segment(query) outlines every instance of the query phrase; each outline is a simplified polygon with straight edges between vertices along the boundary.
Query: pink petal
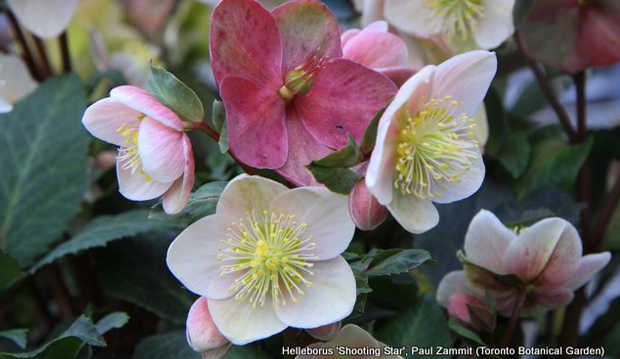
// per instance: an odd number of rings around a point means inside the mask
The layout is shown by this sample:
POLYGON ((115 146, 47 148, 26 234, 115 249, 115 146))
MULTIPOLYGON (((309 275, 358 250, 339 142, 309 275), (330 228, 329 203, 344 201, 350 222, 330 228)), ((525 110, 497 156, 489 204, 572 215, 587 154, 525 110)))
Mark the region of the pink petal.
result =
POLYGON ((343 48, 345 47, 347 42, 358 34, 359 34, 361 30, 359 29, 350 29, 346 31, 341 35, 341 44, 343 48))
POLYGON ((105 98, 96 102, 87 108, 82 118, 82 122, 86 129, 95 137, 118 146, 122 146, 126 144, 126 138, 122 136, 118 129, 125 125, 131 128, 138 128, 140 122, 138 119, 141 114, 137 111, 121 103, 110 98, 105 98))
POLYGON ((582 256, 582 246, 581 239, 578 232, 568 221, 564 230, 561 235, 555 248, 544 270, 541 274, 537 281, 537 287, 545 289, 556 288, 565 284, 573 279, 576 268, 577 269, 582 256))
POLYGON ((184 161, 183 176, 175 181, 169 190, 163 195, 163 208, 166 213, 173 214, 180 212, 185 207, 189 200, 194 183, 195 176, 194 172, 195 166, 191 143, 187 135, 183 134, 183 145, 184 161))
POLYGON ((581 258, 570 282, 566 285, 569 289, 576 290, 589 281, 611 261, 611 255, 608 251, 603 253, 591 254, 585 256, 581 258))
POLYGON ((596 9, 582 10, 583 13, 581 21, 581 32, 578 36, 577 51, 582 58, 593 66, 608 66, 620 61, 620 7, 615 6, 615 10, 611 10, 614 6, 607 6, 610 8, 602 9, 596 9))
POLYGON ((300 0, 286 3, 275 8, 272 12, 281 35, 283 48, 282 67, 282 73, 286 74, 303 63, 316 52, 323 57, 338 58, 342 57, 340 38, 340 27, 332 12, 321 2, 310 0, 300 0))
POLYGON ((349 40, 343 49, 343 57, 366 66, 372 69, 400 66, 408 66, 408 51, 407 46, 403 39, 396 35, 386 32, 374 32, 364 29, 361 33, 349 40))
POLYGON ((362 29, 362 34, 373 32, 384 32, 382 33, 388 32, 389 28, 388 22, 381 20, 380 21, 376 21, 364 27, 363 31, 362 29))
POLYGON ((110 93, 110 98, 123 104, 175 130, 179 131, 183 131, 183 121, 170 109, 162 104, 155 96, 144 90, 134 86, 124 85, 112 89, 110 93))
POLYGON ((338 59, 325 65, 324 69, 319 72, 310 91, 306 94, 295 99, 294 105, 308 130, 327 147, 338 148, 345 146, 348 142, 347 133, 349 133, 359 142, 370 121, 381 108, 385 106, 397 90, 396 86, 386 77, 361 65, 345 59, 338 59))
POLYGON ((574 295, 573 291, 565 288, 559 288, 552 290, 536 290, 529 294, 527 299, 526 306, 528 305, 535 307, 538 305, 542 306, 546 309, 557 309, 565 306, 569 304, 573 299, 574 295))
POLYGON ((116 168, 117 172, 117 177, 119 184, 119 191, 125 198, 136 201, 142 201, 154 199, 160 196, 171 187, 172 182, 160 182, 153 180, 147 180, 146 174, 140 173, 138 169, 132 175, 132 170, 128 168, 124 168, 125 162, 119 161, 117 156, 116 168))
POLYGON ((391 80, 392 80, 397 87, 401 87, 405 82, 415 74, 415 70, 407 67, 390 67, 386 68, 380 68, 375 70, 386 76, 391 80))
POLYGON ((439 304, 447 308, 449 304, 449 298, 456 293, 462 293, 469 296, 472 296, 478 299, 483 299, 485 295, 484 291, 469 284, 466 278, 464 271, 452 271, 445 275, 441 280, 437 289, 436 299, 439 304))
POLYGON ((283 166, 277 169, 277 172, 291 182, 299 186, 303 186, 318 185, 313 175, 306 167, 312 161, 323 157, 333 152, 316 139, 305 127, 294 108, 287 109, 287 119, 286 123, 287 127, 288 147, 288 156, 283 166))
POLYGON ((291 300, 290 295, 286 296, 286 305, 282 305, 276 309, 276 314, 280 320, 290 326, 298 328, 314 328, 339 321, 351 314, 356 300, 356 285, 352 270, 348 264, 342 257, 339 256, 330 260, 317 262, 311 270, 314 274, 305 278, 313 283, 309 288, 300 285, 305 294, 293 293, 297 301, 291 300))
POLYGON ((170 182, 175 180, 183 174, 185 163, 184 148, 184 139, 185 134, 168 127, 153 119, 147 117, 141 120, 138 137, 138 145, 139 153, 144 171, 156 180, 162 182, 170 182))
POLYGON ((276 22, 271 14, 255 0, 227 0, 220 3, 212 12, 210 31, 210 55, 216 82, 218 86, 225 77, 231 75, 244 77, 267 87, 279 87, 282 82, 282 44, 276 22))
POLYGON ((483 267, 495 273, 502 274, 506 274, 503 269, 502 264, 502 259, 505 251, 512 241, 516 238, 516 234, 505 226, 502 223, 493 213, 482 209, 472 220, 466 233, 464 247, 465 253, 469 261, 475 264, 483 267))
POLYGON ((231 152, 242 162, 250 166, 258 168, 276 168, 283 165, 287 157, 288 148, 285 112, 286 103, 277 93, 277 89, 259 86, 253 82, 237 76, 229 76, 221 82, 220 93, 224 102, 228 127, 228 142, 231 152))
POLYGON ((208 303, 205 297, 200 297, 194 302, 189 311, 186 323, 187 338, 190 345, 195 351, 201 352, 214 349, 222 346, 226 346, 229 342, 218 330, 213 321, 210 313, 208 309, 208 303))

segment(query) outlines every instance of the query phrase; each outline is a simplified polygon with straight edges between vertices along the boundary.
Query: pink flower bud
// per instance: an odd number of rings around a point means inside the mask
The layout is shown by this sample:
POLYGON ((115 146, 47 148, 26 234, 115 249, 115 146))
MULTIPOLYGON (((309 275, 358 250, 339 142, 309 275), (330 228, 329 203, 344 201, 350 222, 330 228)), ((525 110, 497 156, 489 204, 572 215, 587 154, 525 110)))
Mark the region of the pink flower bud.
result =
POLYGON ((207 299, 201 296, 192 306, 189 311, 186 326, 187 339, 190 346, 196 351, 201 353, 204 358, 213 359, 218 359, 224 356, 228 351, 230 347, 230 343, 219 331, 215 325, 209 312, 207 299))
POLYGON ((388 213, 387 208, 379 204, 376 198, 369 192, 364 179, 360 179, 354 187, 349 196, 348 200, 349 212, 354 222, 359 229, 364 230, 371 230, 379 226, 386 218, 388 213))
POLYGON ((337 336, 340 331, 342 325, 341 322, 334 323, 323 326, 316 328, 306 330, 310 335, 316 339, 323 341, 331 341, 337 336))
POLYGON ((468 306, 485 306, 482 302, 472 296, 461 293, 455 293, 450 296, 448 303, 448 311, 450 316, 454 318, 462 325, 468 327, 473 328, 471 317, 469 311, 468 306))

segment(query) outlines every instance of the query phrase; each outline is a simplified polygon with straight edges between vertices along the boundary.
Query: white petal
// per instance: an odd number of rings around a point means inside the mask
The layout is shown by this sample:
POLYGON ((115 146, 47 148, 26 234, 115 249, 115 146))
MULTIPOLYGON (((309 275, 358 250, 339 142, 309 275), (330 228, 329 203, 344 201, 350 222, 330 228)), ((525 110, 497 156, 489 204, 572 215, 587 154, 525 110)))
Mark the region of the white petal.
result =
POLYGON ((486 294, 480 289, 473 287, 467 282, 464 271, 452 271, 445 275, 440 282, 437 290, 436 297, 437 302, 447 309, 450 296, 456 293, 461 293, 472 296, 478 299, 484 299, 486 294))
POLYGON ((177 279, 192 292, 211 299, 222 299, 230 297, 235 293, 227 289, 234 280, 233 275, 220 276, 220 268, 223 262, 217 260, 218 249, 221 245, 220 240, 226 237, 217 227, 216 214, 201 219, 192 224, 177 236, 168 249, 166 261, 170 270, 177 279))
POLYGON ((489 128, 487 114, 485 105, 483 103, 473 117, 474 123, 476 126, 473 131, 479 143, 480 148, 483 150, 488 140, 489 134, 489 128))
POLYGON ((315 266, 311 269, 314 275, 306 277, 313 283, 309 288, 303 288, 305 294, 301 295, 295 292, 296 303, 286 295, 287 303, 276 309, 276 314, 281 321, 293 327, 302 328, 315 328, 342 320, 351 314, 356 300, 356 285, 352 270, 346 261, 340 256, 327 261, 314 262, 315 266))
POLYGON ((147 116, 141 121, 139 130, 138 145, 139 152, 142 162, 143 170, 156 180, 164 182, 174 181, 183 174, 185 163, 185 157, 183 149, 183 139, 186 135, 182 132, 177 131, 147 116))
POLYGON ((479 149, 476 149, 477 154, 477 158, 471 168, 465 172, 461 178, 460 182, 448 182, 443 180, 439 183, 446 186, 448 190, 444 190, 439 186, 436 187, 437 191, 441 193, 441 196, 436 196, 432 198, 432 201, 436 203, 450 203, 464 199, 469 197, 476 192, 481 186, 485 176, 485 166, 481 155, 479 149))
POLYGON ((543 271, 536 280, 536 287, 542 289, 552 289, 564 285, 573 279, 575 270, 577 270, 579 263, 582 258, 582 242, 579 234, 574 226, 567 221, 565 227, 552 254, 547 263, 543 271))
POLYGON ((427 37, 439 33, 438 29, 434 22, 434 15, 427 5, 425 1, 413 0, 415 1, 403 0, 389 0, 385 2, 384 11, 385 17, 389 22, 400 30, 404 32, 422 37, 427 37))
POLYGON ((484 11, 484 15, 477 24, 474 34, 475 42, 483 49, 491 49, 497 47, 513 34, 514 30, 513 17, 513 11, 515 0, 488 0, 483 1, 484 11))
POLYGON ((120 134, 124 131, 119 131, 123 125, 127 125, 126 128, 131 128, 138 129, 140 122, 138 119, 140 117, 140 113, 132 109, 121 103, 110 98, 105 98, 96 102, 87 108, 83 115, 82 122, 86 129, 95 137, 118 146, 125 146, 128 140, 120 134))
MULTIPOLYGON (((273 307, 269 305, 253 307, 247 301, 243 302, 232 298, 220 300, 209 300, 209 310, 212 316, 214 322, 222 334, 235 345, 244 345, 257 340, 267 338, 280 332, 288 326, 280 321, 274 312, 273 307)), ((271 300, 267 300, 266 303, 271 303, 271 300)))
POLYGON ((183 134, 184 169, 182 177, 176 180, 168 191, 163 195, 163 208, 166 213, 173 214, 180 212, 187 204, 190 198, 194 183, 195 177, 195 166, 192 148, 189 138, 186 134, 183 134))
POLYGON ((1 96, 0 98, 0 113, 4 113, 11 112, 13 108, 13 106, 3 98, 1 96))
POLYGON ((436 226, 439 220, 439 215, 437 210, 431 201, 426 199, 420 199, 413 195, 403 195, 399 190, 394 190, 393 201, 387 207, 390 212, 393 216, 401 225, 406 230, 412 233, 422 233, 427 231, 436 226))
POLYGON ((276 213, 281 211, 285 214, 294 214, 297 223, 306 222, 308 231, 302 235, 304 239, 309 236, 314 236, 313 241, 316 245, 315 254, 322 260, 331 259, 340 255, 349 246, 355 231, 355 226, 349 214, 346 196, 336 194, 323 187, 300 187, 279 194, 272 203, 276 213))
POLYGON ((510 243, 516 238, 516 234, 505 226, 502 223, 493 213, 482 209, 472 220, 466 233, 465 238, 464 249, 468 260, 493 272, 500 274, 505 274, 502 265, 502 259, 505 252, 510 243))
POLYGON ((160 196, 171 187, 172 182, 160 182, 152 180, 147 181, 145 174, 142 174, 137 171, 132 174, 132 170, 128 168, 124 168, 124 162, 119 161, 117 156, 116 168, 117 172, 117 177, 119 184, 119 191, 125 198, 136 201, 142 201, 154 199, 160 196))
POLYGON ((378 126, 376 144, 371 156, 365 178, 368 189, 377 199, 383 205, 387 205, 392 201, 393 179, 393 173, 395 165, 397 140, 399 135, 398 116, 402 109, 412 103, 417 105, 417 100, 422 97, 428 95, 430 82, 436 67, 430 64, 421 70, 404 83, 390 104, 381 118, 378 126))
POLYGON ((471 117, 476 113, 482 103, 497 69, 497 59, 495 53, 487 51, 480 50, 469 52, 452 57, 438 66, 433 83, 433 95, 437 98, 443 98, 450 95, 455 101, 464 102, 458 109, 460 113, 464 113, 471 117))
POLYGON ((362 9, 362 15, 361 22, 362 26, 366 26, 372 23, 384 18, 383 13, 384 6, 385 0, 363 0, 362 9))
POLYGON ((241 219, 245 220, 248 212, 255 211, 259 213, 265 210, 269 210, 271 202, 277 195, 288 190, 287 187, 275 181, 257 176, 250 176, 243 174, 236 177, 228 183, 221 195, 217 205, 216 212, 218 215, 218 223, 222 229, 230 228, 231 223, 239 221, 241 219))
POLYGON ((68 25, 72 17, 79 0, 8 0, 9 6, 19 20, 21 24, 34 34, 42 38, 51 38, 60 35, 68 25))
POLYGON ((608 264, 611 259, 611 255, 608 251, 603 253, 591 254, 584 256, 579 262, 577 269, 574 273, 573 278, 566 286, 572 290, 576 290, 589 281, 601 270, 608 264))
POLYGON ((0 58, 0 79, 4 81, 7 85, 0 87, 0 97, 4 98, 8 103, 14 104, 35 90, 38 85, 31 75, 23 60, 18 55, 2 55, 0 58))

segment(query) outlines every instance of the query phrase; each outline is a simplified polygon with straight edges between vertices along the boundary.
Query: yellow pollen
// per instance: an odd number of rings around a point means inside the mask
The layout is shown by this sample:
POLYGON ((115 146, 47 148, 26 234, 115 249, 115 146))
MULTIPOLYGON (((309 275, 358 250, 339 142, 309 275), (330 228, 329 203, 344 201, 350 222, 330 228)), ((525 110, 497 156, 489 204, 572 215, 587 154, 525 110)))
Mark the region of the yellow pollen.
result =
POLYGON ((274 209, 270 207, 270 211, 254 211, 246 213, 246 218, 233 223, 227 231, 227 239, 220 241, 228 246, 219 250, 219 257, 223 262, 220 268, 220 275, 233 275, 237 277, 229 288, 237 300, 247 301, 254 307, 263 306, 270 301, 273 307, 286 306, 287 300, 296 301, 296 296, 305 294, 301 287, 309 287, 312 283, 307 278, 313 275, 311 261, 319 258, 312 253, 316 245, 312 242, 312 236, 305 236, 308 225, 304 222, 299 223, 293 220, 294 216, 282 213, 276 214, 274 209))
MULTIPOLYGON (((138 150, 138 137, 139 133, 138 128, 130 126, 129 124, 125 123, 117 128, 115 131, 125 138, 125 143, 120 148, 117 156, 121 166, 126 169, 130 169, 133 176, 137 172, 142 175, 143 175, 146 182, 152 181, 152 177, 144 172, 138 150)), ((139 122, 147 116, 141 113, 137 119, 139 122)))
MULTIPOLYGON (((484 7, 481 0, 426 0, 426 7, 430 10, 427 15, 429 22, 433 24, 434 32, 444 34, 448 39, 464 41, 470 38, 480 20, 484 15, 484 7)), ((413 2, 419 0, 409 0, 413 2)))
POLYGON ((450 183, 457 183, 461 181, 464 174, 471 169, 478 157, 478 144, 472 132, 473 124, 465 113, 458 112, 462 102, 451 101, 451 95, 440 99, 433 98, 429 100, 421 99, 418 113, 413 116, 407 111, 400 115, 401 135, 398 140, 394 187, 406 195, 413 195, 422 199, 438 197, 442 195, 441 191, 446 191, 450 183))

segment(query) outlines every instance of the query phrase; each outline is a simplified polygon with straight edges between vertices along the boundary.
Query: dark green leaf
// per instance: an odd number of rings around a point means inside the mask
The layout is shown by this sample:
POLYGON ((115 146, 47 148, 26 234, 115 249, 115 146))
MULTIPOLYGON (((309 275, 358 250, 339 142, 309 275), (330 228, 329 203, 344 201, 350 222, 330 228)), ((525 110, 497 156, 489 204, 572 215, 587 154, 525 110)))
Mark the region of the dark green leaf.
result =
POLYGON ((406 273, 410 270, 417 267, 431 259, 430 255, 427 251, 418 249, 392 249, 388 250, 374 249, 366 255, 360 260, 353 263, 351 267, 356 271, 367 274, 369 276, 380 276, 406 273))
POLYGON ((178 223, 159 221, 149 219, 149 210, 135 210, 112 216, 102 216, 95 219, 88 224, 80 233, 69 240, 60 244, 38 262, 31 268, 30 273, 33 273, 45 265, 50 263, 68 254, 75 254, 88 249, 105 246, 112 241, 134 236, 142 233, 159 230, 174 228, 180 228, 178 223))
POLYGON ((329 189, 334 192, 347 195, 353 187, 362 177, 357 174, 348 168, 350 168, 360 163, 364 157, 360 149, 352 136, 348 134, 349 141, 348 145, 318 160, 312 162, 306 167, 311 171, 318 182, 323 184, 329 189))
POLYGON ((202 104, 196 93, 182 82, 175 76, 163 68, 151 64, 151 71, 148 78, 147 87, 148 91, 160 100, 162 104, 171 109, 182 119, 185 121, 199 122, 203 121, 204 115, 204 109, 202 104))
POLYGON ((318 160, 312 161, 312 165, 329 168, 349 168, 359 164, 363 156, 362 152, 353 138, 349 133, 348 135, 348 145, 318 160))
POLYGON ((357 269, 358 268, 352 268, 353 271, 356 284, 357 295, 369 293, 372 291, 368 283, 369 280, 368 275, 365 271, 357 269))
POLYGON ((463 326, 457 322, 454 318, 450 318, 448 325, 449 328, 461 336, 479 345, 486 346, 483 340, 474 332, 463 326))
POLYGON ((366 129, 360 144, 360 149, 363 154, 370 154, 375 147, 377 132, 379 121, 385 111, 387 107, 391 103, 391 99, 387 106, 381 109, 373 118, 366 129))
POLYGON ((255 346, 249 345, 244 346, 234 346, 231 350, 223 359, 273 359, 269 355, 259 350, 255 346))
POLYGON ((515 132, 510 134, 507 138, 502 141, 495 155, 498 159, 501 165, 515 178, 517 178, 522 175, 528 163, 530 151, 530 148, 527 136, 524 132, 515 132))
POLYGON ((59 238, 69 222, 79 211, 86 187, 86 159, 89 137, 80 122, 85 106, 84 92, 78 77, 74 75, 63 75, 47 81, 33 93, 18 103, 12 112, 0 115, 0 121, 3 125, 0 135, 0 203, 0 248, 24 265, 30 264, 35 258, 46 252, 49 245, 59 238))
POLYGON ((156 335, 147 337, 138 344, 133 355, 132 359, 200 359, 203 357, 200 354, 192 350, 192 348, 188 345, 185 331, 177 331, 164 334, 156 335))
POLYGON ((27 342, 27 337, 28 329, 13 329, 11 330, 1 331, 0 333, 0 337, 2 337, 11 340, 21 348, 25 350, 27 342))
POLYGON ((221 153, 226 153, 228 150, 228 144, 227 125, 226 118, 225 109, 222 102, 218 100, 214 100, 212 110, 212 121, 215 127, 215 129, 220 135, 218 143, 219 148, 221 153))
POLYGON ((227 183, 223 181, 213 181, 202 186, 192 194, 188 203, 182 211, 174 215, 169 215, 164 212, 161 203, 156 204, 153 208, 148 218, 155 219, 170 220, 170 219, 182 221, 186 226, 206 216, 213 214, 220 196, 227 183))
POLYGON ((0 293, 7 289, 8 285, 22 273, 21 268, 18 262, 13 258, 6 254, 0 249, 0 293))

